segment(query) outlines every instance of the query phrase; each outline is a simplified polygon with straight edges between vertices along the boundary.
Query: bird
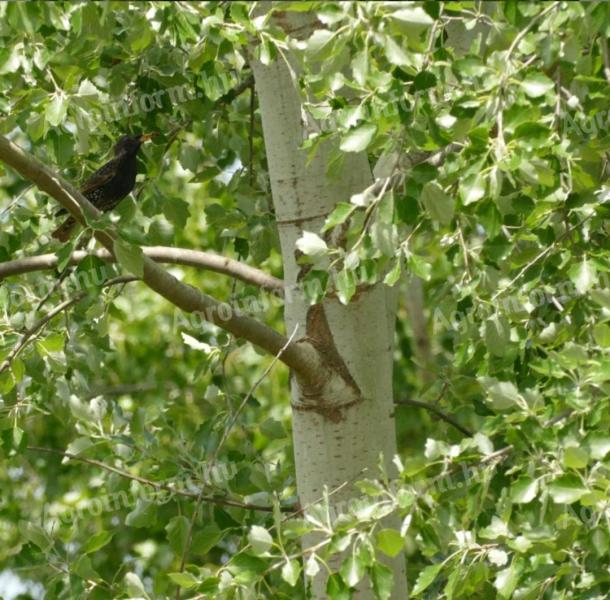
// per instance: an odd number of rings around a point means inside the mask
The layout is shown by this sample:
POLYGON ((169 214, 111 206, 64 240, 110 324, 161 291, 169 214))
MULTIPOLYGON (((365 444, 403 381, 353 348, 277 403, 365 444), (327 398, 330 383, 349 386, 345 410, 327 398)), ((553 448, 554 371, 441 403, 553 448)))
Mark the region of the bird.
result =
MULTIPOLYGON (((107 212, 115 208, 134 189, 137 171, 137 153, 141 145, 158 134, 154 132, 148 134, 128 135, 122 136, 114 146, 114 158, 106 163, 92 174, 80 188, 80 192, 100 211, 107 212)), ((68 241, 77 222, 74 217, 70 216, 51 234, 54 239, 64 242, 68 241)), ((56 214, 66 213, 65 208, 56 214)))

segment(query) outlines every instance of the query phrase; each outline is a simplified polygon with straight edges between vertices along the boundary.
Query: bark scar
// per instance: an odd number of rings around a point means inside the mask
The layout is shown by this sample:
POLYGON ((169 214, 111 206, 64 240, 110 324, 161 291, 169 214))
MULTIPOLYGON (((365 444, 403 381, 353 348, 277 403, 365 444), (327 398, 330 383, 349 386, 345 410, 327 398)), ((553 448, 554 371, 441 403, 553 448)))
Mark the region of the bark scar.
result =
POLYGON ((315 382, 301 383, 301 394, 306 401, 293 406, 294 409, 302 411, 314 411, 334 422, 342 421, 344 409, 357 403, 363 399, 361 391, 336 348, 322 303, 310 307, 307 313, 306 322, 306 336, 299 341, 311 343, 323 357, 323 361, 329 371, 339 375, 352 394, 342 402, 332 402, 326 397, 325 390, 328 379, 328 373, 321 373, 319 380, 315 382))

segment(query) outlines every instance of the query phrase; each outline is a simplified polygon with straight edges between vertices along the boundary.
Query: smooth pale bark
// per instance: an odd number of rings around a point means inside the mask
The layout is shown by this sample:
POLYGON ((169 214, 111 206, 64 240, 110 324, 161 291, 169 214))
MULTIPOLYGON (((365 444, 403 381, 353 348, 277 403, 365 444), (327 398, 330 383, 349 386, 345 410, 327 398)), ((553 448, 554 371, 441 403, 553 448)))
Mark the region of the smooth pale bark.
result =
MULTIPOLYGON (((360 478, 374 478, 378 473, 379 457, 383 455, 387 474, 393 474, 392 458, 397 451, 393 415, 392 362, 396 292, 380 284, 359 291, 348 306, 343 306, 335 299, 328 299, 314 308, 309 307, 302 296, 293 293, 286 303, 285 318, 287 331, 292 331, 297 326, 327 359, 328 372, 323 375, 327 380, 314 390, 292 378, 293 430, 298 493, 302 508, 319 501, 325 489, 339 491, 330 497, 331 505, 338 512, 345 512, 349 504, 358 495, 351 484, 360 478)), ((268 66, 252 61, 259 100, 274 203, 284 263, 284 281, 288 291, 296 282, 301 268, 296 261, 296 241, 304 230, 318 233, 326 216, 339 201, 349 201, 350 196, 361 191, 373 182, 366 154, 346 154, 342 173, 329 179, 326 174, 330 147, 323 147, 308 166, 305 151, 299 149, 306 135, 301 108, 301 100, 286 63, 281 58, 268 66)), ((404 556, 389 563, 395 574, 393 598, 402 600, 407 597, 404 556)), ((314 580, 313 593, 315 598, 326 598, 326 574, 323 568, 314 580)), ((374 598, 366 580, 360 586, 357 598, 374 598)), ((302 540, 305 548, 315 544, 318 538, 310 535, 302 540)), ((399 529, 397 517, 388 519, 387 526, 399 529)))

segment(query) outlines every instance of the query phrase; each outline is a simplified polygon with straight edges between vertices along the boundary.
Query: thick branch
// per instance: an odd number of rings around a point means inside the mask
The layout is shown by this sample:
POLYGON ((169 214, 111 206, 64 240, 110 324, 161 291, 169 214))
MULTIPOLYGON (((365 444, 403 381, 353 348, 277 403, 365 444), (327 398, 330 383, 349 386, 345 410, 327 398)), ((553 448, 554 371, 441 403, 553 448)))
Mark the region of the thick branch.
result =
MULTIPOLYGON (((245 339, 276 356, 286 345, 288 340, 278 332, 253 318, 235 313, 230 307, 200 292, 193 287, 182 283, 147 256, 143 256, 143 281, 153 290, 184 311, 197 314, 239 338, 245 339)), ((0 159, 55 199, 81 223, 85 222, 85 218, 95 220, 101 214, 75 187, 3 136, 0 136, 0 159)), ((289 344, 283 352, 281 360, 307 381, 317 380, 322 363, 318 353, 309 343, 296 341, 289 344)), ((114 238, 105 231, 95 230, 95 238, 112 254, 114 238)))
MULTIPOLYGON (((235 260, 211 253, 187 249, 158 246, 142 247, 144 255, 159 263, 169 263, 190 266, 228 275, 244 282, 253 284, 268 290, 283 290, 283 281, 264 272, 235 260)), ((58 263, 58 257, 54 254, 44 254, 0 263, 0 280, 11 275, 17 275, 40 270, 54 269, 58 263)), ((92 255, 107 261, 114 261, 112 254, 106 250, 100 249, 93 252, 75 251, 70 260, 70 265, 78 264, 88 256, 92 255)))

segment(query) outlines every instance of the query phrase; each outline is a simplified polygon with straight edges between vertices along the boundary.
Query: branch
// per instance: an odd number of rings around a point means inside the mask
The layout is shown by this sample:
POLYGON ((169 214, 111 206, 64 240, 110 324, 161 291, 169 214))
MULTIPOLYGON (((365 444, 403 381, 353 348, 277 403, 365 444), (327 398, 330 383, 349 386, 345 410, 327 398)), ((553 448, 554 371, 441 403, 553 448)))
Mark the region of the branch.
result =
MULTIPOLYGON (((543 10, 531 19, 523 30, 516 36, 508 50, 506 55, 503 62, 508 63, 511 58, 514 51, 533 26, 544 16, 551 11, 560 6, 561 2, 554 2, 549 5, 543 10)), ((501 87, 504 85, 510 74, 509 69, 506 69, 502 78, 501 87)))
MULTIPOLYGON (((260 270, 235 260, 211 253, 187 249, 159 246, 142 247, 144 255, 159 263, 169 263, 190 266, 228 275, 244 282, 253 284, 265 289, 274 290, 283 290, 283 282, 276 278, 260 270)), ((17 275, 35 271, 52 269, 56 268, 59 261, 56 254, 45 254, 0 263, 0 280, 12 275, 17 275)), ((88 256, 92 255, 106 261, 114 261, 112 254, 106 250, 100 249, 93 252, 81 251, 74 251, 68 264, 73 265, 78 264, 88 256)))
MULTIPOLYGON (((188 285, 181 282, 147 256, 143 256, 143 281, 152 289, 176 306, 189 313, 198 313, 201 317, 234 335, 250 342, 275 355, 287 344, 287 338, 272 328, 250 317, 237 314, 226 305, 188 285)), ((36 159, 30 156, 4 136, 0 136, 0 159, 14 169, 25 178, 33 182, 42 190, 58 201, 80 223, 97 219, 100 213, 76 188, 36 159)), ((320 355, 310 343, 302 340, 288 344, 280 359, 305 381, 316 381, 322 367, 322 361, 320 355)), ((94 230, 96 239, 107 249, 109 253, 113 254, 114 237, 105 231, 94 230)))
POLYGON ((395 400, 395 404, 402 405, 412 406, 425 409, 435 414, 440 418, 450 424, 468 437, 472 437, 473 433, 465 427, 460 424, 457 420, 443 411, 431 404, 425 402, 409 399, 399 399, 395 400))
POLYGON ((231 102, 240 95, 248 89, 254 86, 254 77, 251 73, 248 77, 241 82, 234 88, 230 90, 224 95, 219 98, 214 104, 214 108, 217 108, 223 105, 227 104, 231 102))
MULTIPOLYGON (((198 498, 200 494, 176 488, 170 485, 151 480, 140 476, 135 475, 94 459, 89 459, 67 452, 58 449, 34 446, 27 446, 27 450, 41 452, 56 454, 87 464, 101 468, 107 471, 162 491, 166 491, 170 494, 192 498, 198 498)), ((247 503, 211 496, 202 496, 203 500, 213 504, 266 512, 271 512, 275 509, 273 507, 247 503)), ((290 512, 294 510, 292 507, 280 507, 281 512, 290 512)))

